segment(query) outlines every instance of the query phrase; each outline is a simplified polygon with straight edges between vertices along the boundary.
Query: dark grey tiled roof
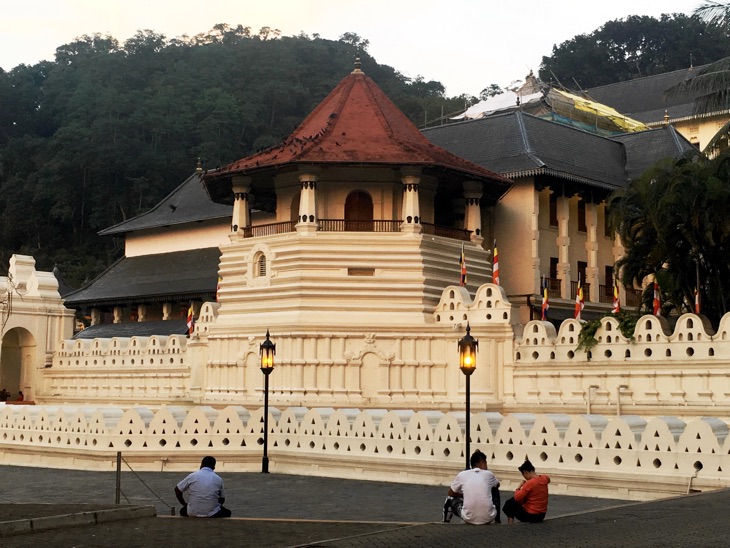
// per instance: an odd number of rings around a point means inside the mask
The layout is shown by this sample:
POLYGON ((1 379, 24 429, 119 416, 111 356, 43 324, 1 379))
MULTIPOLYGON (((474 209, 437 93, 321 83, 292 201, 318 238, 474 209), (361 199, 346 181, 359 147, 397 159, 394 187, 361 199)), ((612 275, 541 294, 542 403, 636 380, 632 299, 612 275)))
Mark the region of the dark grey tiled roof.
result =
POLYGON ((591 99, 612 107, 623 114, 645 123, 662 121, 666 109, 671 119, 691 116, 693 111, 694 98, 685 96, 668 98, 664 96, 664 92, 669 88, 696 75, 701 66, 610 84, 603 86, 587 89, 586 92, 591 99))
POLYGON ((178 335, 182 335, 187 333, 187 329, 186 320, 175 319, 173 320, 142 322, 130 322, 114 324, 101 324, 89 327, 75 334, 73 338, 78 339, 110 338, 117 337, 131 337, 136 336, 145 337, 155 335, 161 336, 178 335))
POLYGON ((545 173, 609 190, 626 185, 624 148, 619 142, 587 132, 520 112, 511 112, 424 130, 424 134, 435 144, 480 165, 508 177, 514 177, 530 174, 545 173))
POLYGON ((72 308, 86 305, 113 306, 131 303, 170 301, 203 298, 208 299, 215 294, 217 285, 220 250, 218 247, 132 257, 123 257, 85 287, 66 296, 65 305, 72 308))
POLYGON ((196 172, 167 196, 152 209, 131 219, 100 231, 99 235, 111 235, 146 229, 155 228, 198 221, 232 217, 232 206, 215 203, 210 199, 201 182, 201 173, 196 172))
POLYGON ((611 138, 625 144, 627 157, 626 168, 630 180, 638 177, 647 169, 661 159, 670 158, 676 158, 688 151, 697 149, 671 126, 666 126, 661 128, 647 131, 619 135, 611 138))

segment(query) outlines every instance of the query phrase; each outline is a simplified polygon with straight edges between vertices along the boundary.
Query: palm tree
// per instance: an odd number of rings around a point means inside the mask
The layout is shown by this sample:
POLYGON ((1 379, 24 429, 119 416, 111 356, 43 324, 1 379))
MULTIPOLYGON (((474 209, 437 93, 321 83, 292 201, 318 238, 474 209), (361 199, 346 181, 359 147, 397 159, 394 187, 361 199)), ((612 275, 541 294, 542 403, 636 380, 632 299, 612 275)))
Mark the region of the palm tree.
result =
MULTIPOLYGON (((678 160, 664 160, 648 170, 626 188, 613 194, 609 200, 609 215, 624 248, 624 256, 615 264, 625 287, 644 286, 656 276, 662 293, 663 313, 693 311, 694 293, 699 281, 704 314, 716 323, 727 310, 730 287, 730 221, 725 212, 730 208, 730 152, 725 152, 712 161, 696 152, 691 152, 678 160)), ((651 311, 651 291, 645 291, 644 310, 651 311)))
MULTIPOLYGON (((695 98, 694 114, 702 114, 712 112, 716 112, 730 108, 730 57, 726 57, 699 70, 695 77, 684 81, 670 88, 665 92, 669 96, 690 96, 695 98)), ((730 1, 716 1, 708 0, 695 10, 694 14, 711 25, 718 25, 730 33, 730 1)), ((714 156, 727 148, 730 142, 730 122, 720 129, 703 151, 710 156, 714 156)))

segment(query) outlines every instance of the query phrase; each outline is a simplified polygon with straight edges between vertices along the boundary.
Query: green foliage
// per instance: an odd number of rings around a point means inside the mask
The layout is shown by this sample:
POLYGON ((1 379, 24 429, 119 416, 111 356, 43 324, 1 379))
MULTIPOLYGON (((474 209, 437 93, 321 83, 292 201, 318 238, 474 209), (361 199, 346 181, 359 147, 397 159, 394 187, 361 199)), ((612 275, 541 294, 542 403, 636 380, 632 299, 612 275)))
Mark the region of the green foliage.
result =
POLYGON ((578 338, 578 344, 576 350, 590 351, 598 342, 595 336, 601 325, 601 319, 604 317, 612 317, 618 320, 619 324, 619 329, 624 338, 628 339, 632 344, 635 340, 634 335, 636 326, 637 314, 622 310, 617 314, 608 313, 599 318, 583 322, 578 338))
MULTIPOLYGON (((703 314, 716 324, 727 310, 730 294, 730 218, 726 215, 730 204, 730 152, 726 151, 711 161, 695 151, 675 161, 665 160, 651 168, 624 190, 614 193, 609 200, 609 217, 621 240, 625 253, 616 265, 621 274, 621 281, 626 287, 642 286, 656 277, 660 287, 663 315, 693 311, 695 290, 699 279, 703 314)), ((652 290, 646 289, 642 307, 647 312, 651 311, 652 290)))
POLYGON ((192 173, 200 157, 205 168, 215 168, 283 140, 352 68, 358 47, 363 69, 415 123, 422 123, 425 112, 452 112, 454 102, 463 108, 463 98, 446 99, 442 84, 419 77, 411 81, 391 67, 377 64, 367 53, 367 40, 353 33, 345 33, 338 42, 309 36, 281 37, 279 31, 266 26, 255 32, 249 27, 218 24, 207 33, 171 40, 151 30, 141 30, 121 45, 114 37, 98 34, 83 36, 56 49, 56 60, 0 72, 0 252, 6 259, 14 252, 33 254, 42 270, 58 265, 66 280, 74 286, 94 277, 120 254, 121 242, 97 236, 97 232, 148 210, 192 173))
POLYGON ((552 55, 543 57, 539 76, 544 82, 557 81, 571 88, 577 82, 583 89, 644 76, 648 76, 708 63, 730 55, 730 43, 724 30, 716 26, 708 26, 697 16, 690 17, 680 14, 664 14, 658 19, 646 16, 633 16, 608 22, 592 33, 580 35, 553 47, 552 55))

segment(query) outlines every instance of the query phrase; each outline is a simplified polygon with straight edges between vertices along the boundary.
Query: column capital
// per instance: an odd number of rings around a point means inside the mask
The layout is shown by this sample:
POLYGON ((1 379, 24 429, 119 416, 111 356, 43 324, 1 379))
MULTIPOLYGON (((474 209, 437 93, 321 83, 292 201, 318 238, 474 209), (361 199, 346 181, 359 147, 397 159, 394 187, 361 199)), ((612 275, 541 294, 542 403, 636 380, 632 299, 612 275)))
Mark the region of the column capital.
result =
POLYGON ((301 183, 310 182, 316 183, 319 179, 318 175, 312 172, 305 172, 307 173, 302 173, 298 175, 298 178, 301 183))
POLYGON ((249 176, 236 175, 232 177, 232 188, 233 192, 239 194, 244 193, 248 193, 250 190, 252 180, 253 179, 249 176))

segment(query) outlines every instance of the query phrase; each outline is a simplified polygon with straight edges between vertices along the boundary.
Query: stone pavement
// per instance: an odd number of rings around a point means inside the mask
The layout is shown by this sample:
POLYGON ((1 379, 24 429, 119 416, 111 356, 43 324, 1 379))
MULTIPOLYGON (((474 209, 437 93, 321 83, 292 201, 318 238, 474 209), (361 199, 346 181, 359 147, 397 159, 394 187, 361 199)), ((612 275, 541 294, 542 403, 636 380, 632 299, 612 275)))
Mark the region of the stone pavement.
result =
MULTIPOLYGON (((442 487, 259 473, 221 473, 227 488, 226 506, 232 509, 236 520, 196 520, 170 517, 170 506, 176 501, 171 489, 186 474, 169 472, 133 474, 125 471, 122 481, 122 503, 140 506, 155 505, 159 517, 138 518, 81 526, 69 521, 69 527, 0 537, 1 547, 103 547, 229 546, 282 547, 305 546, 346 547, 355 546, 412 547, 464 546, 487 543, 508 546, 727 546, 730 538, 730 521, 726 516, 730 501, 730 490, 644 503, 551 495, 548 521, 538 525, 517 524, 476 527, 463 524, 456 518, 449 524, 440 524, 440 511, 446 489, 442 487)), ((0 536, 4 523, 23 514, 28 518, 52 515, 54 505, 58 514, 69 514, 93 507, 104 511, 114 507, 115 473, 0 466, 0 536)))

